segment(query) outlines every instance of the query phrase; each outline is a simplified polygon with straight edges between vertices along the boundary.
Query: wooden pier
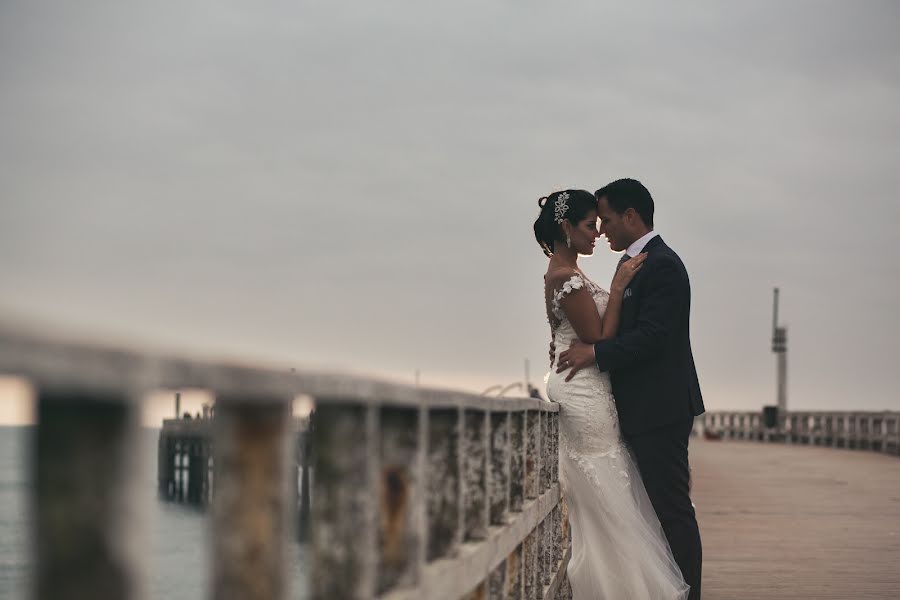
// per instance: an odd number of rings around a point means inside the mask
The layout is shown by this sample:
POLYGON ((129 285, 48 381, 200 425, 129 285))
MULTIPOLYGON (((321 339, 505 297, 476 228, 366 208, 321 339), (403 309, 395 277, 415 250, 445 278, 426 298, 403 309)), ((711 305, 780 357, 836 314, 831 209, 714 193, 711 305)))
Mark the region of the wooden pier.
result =
POLYGON ((756 443, 749 441, 707 441, 695 439, 690 446, 693 481, 693 493, 704 546, 703 600, 883 600, 900 598, 900 460, 896 456, 823 447, 756 443))

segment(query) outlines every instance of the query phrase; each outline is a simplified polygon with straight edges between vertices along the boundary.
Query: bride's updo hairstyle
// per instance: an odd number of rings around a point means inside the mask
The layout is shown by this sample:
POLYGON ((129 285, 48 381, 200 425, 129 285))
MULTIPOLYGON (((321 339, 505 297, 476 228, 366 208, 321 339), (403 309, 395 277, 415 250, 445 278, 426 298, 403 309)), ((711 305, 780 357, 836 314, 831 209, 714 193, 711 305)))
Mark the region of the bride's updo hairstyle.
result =
POLYGON ((534 225, 535 238, 547 257, 552 256, 555 243, 564 241, 565 237, 560 222, 557 222, 557 201, 562 194, 569 194, 564 203, 566 207, 562 212, 561 218, 568 220, 572 225, 577 225, 592 210, 597 210, 597 197, 585 190, 568 189, 555 192, 538 200, 541 211, 534 225))

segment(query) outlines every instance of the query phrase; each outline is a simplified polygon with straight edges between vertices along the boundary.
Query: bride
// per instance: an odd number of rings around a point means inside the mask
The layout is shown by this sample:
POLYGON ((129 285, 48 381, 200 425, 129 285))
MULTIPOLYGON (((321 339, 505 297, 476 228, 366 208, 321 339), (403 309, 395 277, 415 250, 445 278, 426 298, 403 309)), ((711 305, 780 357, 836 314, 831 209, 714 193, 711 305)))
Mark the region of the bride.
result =
MULTIPOLYGON (((644 487, 634 459, 622 439, 609 376, 595 365, 577 372, 568 382, 552 365, 547 381, 548 396, 560 405, 560 479, 571 522, 572 549, 567 571, 575 600, 597 599, 614 600, 684 600, 689 588, 682 577, 644 487)), ((645 253, 621 263, 607 293, 578 268, 578 255, 592 255, 597 237, 597 198, 585 190, 564 190, 538 200, 541 212, 534 225, 535 237, 550 260, 545 278, 545 301, 556 357, 577 338, 588 344, 616 336, 624 290, 646 258, 645 253)))

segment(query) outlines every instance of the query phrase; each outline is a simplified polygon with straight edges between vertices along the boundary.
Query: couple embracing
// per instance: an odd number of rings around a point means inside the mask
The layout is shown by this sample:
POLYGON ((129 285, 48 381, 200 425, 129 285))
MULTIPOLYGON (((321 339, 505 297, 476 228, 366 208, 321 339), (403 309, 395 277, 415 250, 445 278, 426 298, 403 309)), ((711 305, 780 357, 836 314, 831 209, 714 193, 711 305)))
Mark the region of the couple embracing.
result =
POLYGON ((568 507, 572 533, 572 550, 567 572, 575 600, 700 600, 701 542, 689 488, 688 442, 694 417, 704 410, 689 340, 690 287, 687 272, 679 257, 653 230, 654 202, 648 190, 635 179, 620 179, 592 193, 574 189, 556 192, 540 200, 541 212, 534 225, 535 237, 550 260, 545 279, 546 310, 551 327, 551 371, 546 385, 549 398, 560 404, 560 480, 568 507), (578 256, 592 255, 596 239, 604 235, 612 251, 625 251, 608 291, 589 279, 579 268, 578 256))

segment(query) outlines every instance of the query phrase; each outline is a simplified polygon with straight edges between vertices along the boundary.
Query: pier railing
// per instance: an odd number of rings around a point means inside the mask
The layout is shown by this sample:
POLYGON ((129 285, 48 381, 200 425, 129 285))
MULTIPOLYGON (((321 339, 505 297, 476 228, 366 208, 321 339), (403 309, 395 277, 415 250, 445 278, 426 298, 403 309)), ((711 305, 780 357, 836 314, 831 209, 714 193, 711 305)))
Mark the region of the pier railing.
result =
MULTIPOLYGON (((141 598, 146 562, 141 555, 137 437, 139 403, 150 390, 204 388, 216 395, 216 411, 209 423, 212 447, 197 445, 197 452, 211 452, 213 476, 196 492, 212 499, 211 598, 270 599, 287 597, 287 545, 294 527, 297 491, 290 406, 300 394, 314 397, 316 408, 311 437, 313 468, 309 598, 568 598, 565 570, 571 538, 558 481, 558 405, 530 398, 489 398, 458 392, 423 389, 346 375, 297 372, 232 363, 173 358, 132 350, 66 341, 0 328, 0 373, 27 377, 37 392, 37 433, 32 462, 33 497, 34 598, 141 598)), ((210 465, 209 456, 200 456, 199 465, 210 465)))
POLYGON ((863 412, 799 411, 778 415, 774 422, 767 423, 762 412, 708 412, 696 420, 695 427, 699 432, 731 439, 800 444, 875 451, 900 456, 900 412, 885 411, 881 412, 863 412))

